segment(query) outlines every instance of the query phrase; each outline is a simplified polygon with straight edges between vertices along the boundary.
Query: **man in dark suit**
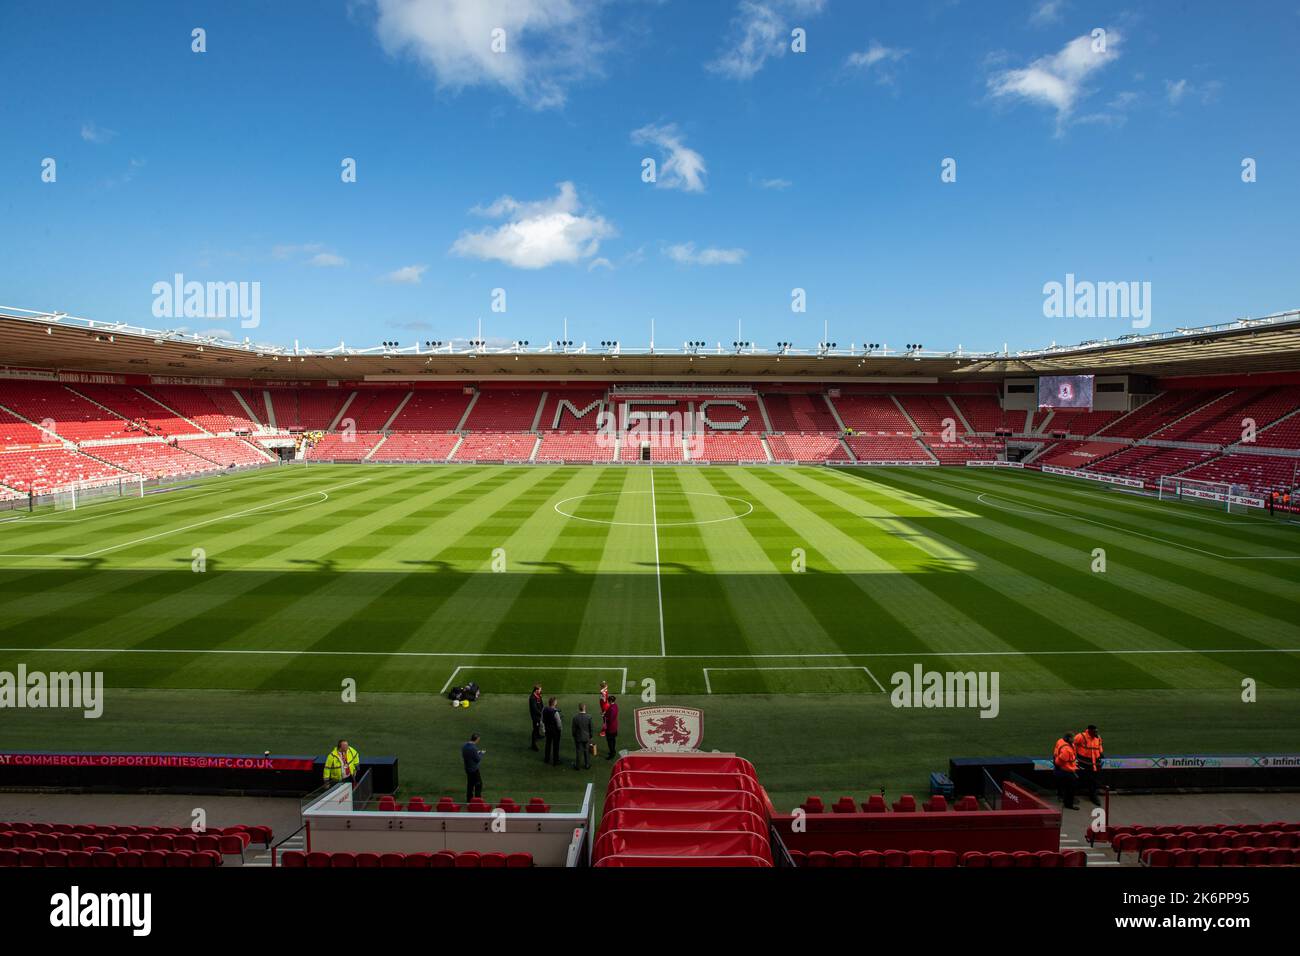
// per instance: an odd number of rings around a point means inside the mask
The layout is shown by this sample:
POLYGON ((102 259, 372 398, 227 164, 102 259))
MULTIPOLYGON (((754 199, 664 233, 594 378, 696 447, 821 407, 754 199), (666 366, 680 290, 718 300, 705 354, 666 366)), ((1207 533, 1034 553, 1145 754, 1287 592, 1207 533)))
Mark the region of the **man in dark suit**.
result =
POLYGON ((616 742, 619 726, 619 709, 616 696, 610 695, 609 700, 609 705, 604 714, 604 732, 608 747, 607 759, 612 760, 616 757, 616 742))
POLYGON ((578 712, 572 719, 572 734, 575 745, 575 756, 574 769, 590 769, 589 759, 593 732, 593 723, 585 703, 580 703, 578 712))
POLYGON ((557 703, 557 697, 549 697, 548 706, 543 709, 542 720, 545 738, 544 762, 558 767, 560 763, 559 749, 562 732, 562 715, 557 703))
POLYGON ((472 733, 462 748, 462 754, 467 780, 466 803, 475 797, 482 797, 482 781, 480 767, 485 751, 478 749, 478 743, 481 736, 477 733, 472 733))
POLYGON ((544 708, 541 685, 535 683, 528 702, 531 725, 532 723, 531 748, 534 752, 539 749, 537 743, 542 737, 542 713, 544 708))

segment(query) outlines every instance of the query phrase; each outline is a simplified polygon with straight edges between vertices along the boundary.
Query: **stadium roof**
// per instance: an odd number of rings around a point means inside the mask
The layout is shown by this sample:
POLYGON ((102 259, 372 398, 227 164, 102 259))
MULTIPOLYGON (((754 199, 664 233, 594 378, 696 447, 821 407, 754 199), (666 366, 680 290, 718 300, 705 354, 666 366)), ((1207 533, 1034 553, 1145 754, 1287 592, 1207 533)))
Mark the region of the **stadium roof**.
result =
POLYGON ((458 340, 431 347, 428 343, 358 347, 300 348, 215 338, 178 330, 160 330, 0 306, 0 362, 7 366, 127 374, 278 380, 289 378, 366 380, 526 378, 671 381, 740 378, 752 381, 985 381, 1042 374, 1130 373, 1158 377, 1300 371, 1300 310, 1216 325, 1019 351, 989 352, 898 347, 836 346, 761 348, 749 343, 692 348, 626 347, 621 345, 493 343, 458 340))

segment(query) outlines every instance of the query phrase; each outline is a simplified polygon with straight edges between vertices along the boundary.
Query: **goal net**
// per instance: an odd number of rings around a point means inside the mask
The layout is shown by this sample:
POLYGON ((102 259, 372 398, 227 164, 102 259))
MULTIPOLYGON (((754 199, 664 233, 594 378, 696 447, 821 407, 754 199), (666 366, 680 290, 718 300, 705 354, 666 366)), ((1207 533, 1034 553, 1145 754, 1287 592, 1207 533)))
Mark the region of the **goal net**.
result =
POLYGON ((74 482, 60 487, 52 492, 53 505, 56 511, 72 511, 103 499, 127 497, 144 497, 144 478, 139 475, 130 475, 116 479, 74 482))
POLYGON ((1158 499, 1163 500, 1177 500, 1213 506, 1231 512, 1242 512, 1249 506, 1260 506, 1257 497, 1251 494, 1248 486, 1237 483, 1161 476, 1158 481, 1158 499))

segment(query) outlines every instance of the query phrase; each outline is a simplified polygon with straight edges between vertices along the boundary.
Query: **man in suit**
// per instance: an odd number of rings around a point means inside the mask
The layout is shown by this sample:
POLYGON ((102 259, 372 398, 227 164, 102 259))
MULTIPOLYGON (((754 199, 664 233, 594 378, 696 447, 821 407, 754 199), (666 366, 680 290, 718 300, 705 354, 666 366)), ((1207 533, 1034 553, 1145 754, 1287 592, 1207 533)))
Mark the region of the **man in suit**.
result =
POLYGON ((481 736, 477 733, 472 733, 467 741, 462 747, 462 754, 467 780, 466 802, 482 795, 482 781, 480 767, 485 751, 478 749, 478 743, 481 736))
POLYGON ((532 727, 531 748, 534 752, 538 750, 537 742, 542 738, 542 714, 544 707, 542 696, 542 689, 540 684, 535 684, 529 698, 528 705, 532 727))
POLYGON ((619 726, 619 709, 616 696, 612 695, 608 698, 609 705, 604 714, 604 733, 608 746, 607 760, 613 760, 616 756, 616 742, 619 726))
POLYGON ((559 749, 562 732, 562 715, 557 702, 557 698, 552 696, 543 711, 542 720, 545 738, 544 762, 558 767, 560 763, 559 749))
POLYGON ((572 721, 572 734, 575 745, 575 756, 574 769, 590 769, 589 759, 591 742, 593 734, 593 723, 585 703, 581 703, 572 721))

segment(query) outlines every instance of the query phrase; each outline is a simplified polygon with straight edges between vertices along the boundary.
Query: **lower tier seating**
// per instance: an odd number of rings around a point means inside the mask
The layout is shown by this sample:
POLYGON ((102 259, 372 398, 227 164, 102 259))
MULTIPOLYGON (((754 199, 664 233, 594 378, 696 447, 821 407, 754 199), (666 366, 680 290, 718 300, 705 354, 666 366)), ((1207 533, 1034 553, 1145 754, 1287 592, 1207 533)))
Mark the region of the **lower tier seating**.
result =
POLYGON ((442 851, 405 853, 399 852, 320 852, 286 851, 280 854, 278 864, 286 868, 525 868, 534 866, 531 853, 521 852, 514 853, 440 850, 442 851))

